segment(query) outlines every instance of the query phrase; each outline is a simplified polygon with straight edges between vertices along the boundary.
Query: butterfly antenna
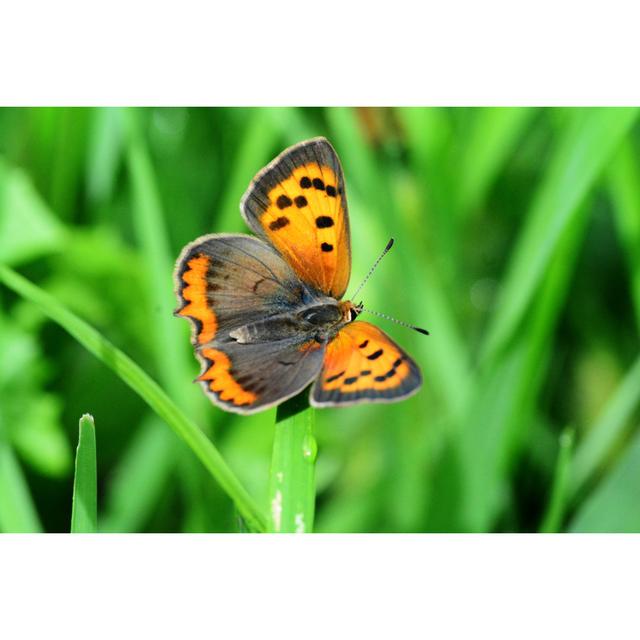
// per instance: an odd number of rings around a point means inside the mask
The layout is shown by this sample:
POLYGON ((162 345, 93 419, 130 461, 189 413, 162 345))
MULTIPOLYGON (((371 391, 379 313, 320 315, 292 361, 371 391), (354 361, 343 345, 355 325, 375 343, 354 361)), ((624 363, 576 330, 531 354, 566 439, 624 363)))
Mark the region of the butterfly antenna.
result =
POLYGON ((385 314, 362 307, 361 306, 361 311, 365 311, 371 314, 382 318, 407 328, 412 329, 424 335, 430 335, 428 331, 422 328, 416 326, 394 318, 385 314))
POLYGON ((395 239, 391 238, 383 251, 377 259, 373 265, 364 279, 358 287, 355 292, 351 297, 352 300, 354 300, 362 289, 375 270, 378 265, 382 259, 388 252, 392 247, 395 239))

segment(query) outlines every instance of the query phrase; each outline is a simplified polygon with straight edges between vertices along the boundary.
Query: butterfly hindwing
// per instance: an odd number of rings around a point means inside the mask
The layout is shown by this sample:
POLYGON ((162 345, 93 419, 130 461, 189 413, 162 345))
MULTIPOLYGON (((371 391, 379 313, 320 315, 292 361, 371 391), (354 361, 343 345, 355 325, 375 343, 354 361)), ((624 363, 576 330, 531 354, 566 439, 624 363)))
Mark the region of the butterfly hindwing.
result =
POLYGON ((315 138, 289 148, 282 153, 255 177, 241 201, 241 211, 251 229, 269 241, 292 267, 301 279, 325 294, 341 299, 349 282, 351 263, 349 224, 344 179, 339 160, 331 144, 325 138, 315 138))
POLYGON ((294 333, 274 330, 281 325, 286 329, 288 316, 293 316, 297 307, 313 293, 301 282, 288 264, 262 240, 241 234, 217 234, 200 238, 186 247, 178 260, 175 274, 176 290, 181 305, 176 314, 191 320, 193 327, 193 343, 203 368, 199 380, 210 398, 225 409, 242 413, 250 413, 267 407, 300 391, 317 375, 322 363, 324 346, 294 333), (237 332, 243 327, 273 318, 273 329, 268 324, 261 341, 252 344, 238 342, 237 332))
POLYGON ((311 391, 311 404, 318 407, 353 404, 366 401, 372 402, 390 402, 402 399, 415 393, 423 383, 419 369, 413 360, 388 336, 375 326, 363 321, 356 321, 343 327, 327 347, 323 368, 311 391))
POLYGON ((317 376, 322 364, 325 347, 314 340, 303 341, 284 341, 253 344, 239 344, 235 342, 201 349, 197 353, 203 365, 203 371, 198 379, 207 393, 215 403, 228 410, 246 414, 265 409, 299 393, 317 376))

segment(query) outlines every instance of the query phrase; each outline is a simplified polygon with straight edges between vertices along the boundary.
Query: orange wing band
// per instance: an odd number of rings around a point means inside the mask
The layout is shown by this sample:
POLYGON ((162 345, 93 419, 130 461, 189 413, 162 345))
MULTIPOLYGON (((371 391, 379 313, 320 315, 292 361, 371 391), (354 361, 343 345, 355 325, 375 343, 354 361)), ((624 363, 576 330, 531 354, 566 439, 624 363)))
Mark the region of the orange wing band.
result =
POLYGON ((227 355, 218 350, 204 348, 201 352, 201 356, 207 360, 207 369, 199 376, 198 380, 207 382, 207 386, 210 391, 215 392, 220 400, 238 406, 253 404, 257 399, 257 395, 252 392, 244 390, 233 377, 231 373, 231 363, 227 355))
POLYGON ((217 323, 215 314, 207 302, 207 276, 210 260, 207 256, 198 256, 189 260, 186 268, 181 277, 186 286, 181 291, 182 298, 188 303, 178 311, 178 315, 184 316, 196 321, 196 339, 199 344, 204 344, 211 341, 215 336, 217 329, 217 323))

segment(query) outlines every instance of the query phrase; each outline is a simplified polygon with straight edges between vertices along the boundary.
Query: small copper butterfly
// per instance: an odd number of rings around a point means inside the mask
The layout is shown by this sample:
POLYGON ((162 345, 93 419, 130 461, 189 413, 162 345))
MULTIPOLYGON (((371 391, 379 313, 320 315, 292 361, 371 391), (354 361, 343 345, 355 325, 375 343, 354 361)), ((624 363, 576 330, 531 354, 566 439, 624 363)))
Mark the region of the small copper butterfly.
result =
POLYGON ((350 234, 344 179, 340 162, 331 144, 325 138, 315 138, 289 147, 256 175, 241 201, 241 215, 257 236, 221 233, 203 236, 186 246, 177 261, 175 273, 176 291, 180 306, 175 314, 189 319, 193 324, 192 342, 203 369, 198 379, 213 402, 225 410, 247 414, 267 409, 299 393, 313 381, 309 400, 314 407, 342 406, 368 402, 394 402, 417 392, 423 380, 418 366, 390 337, 373 325, 356 319, 363 307, 350 301, 340 301, 348 285, 351 268, 350 234))

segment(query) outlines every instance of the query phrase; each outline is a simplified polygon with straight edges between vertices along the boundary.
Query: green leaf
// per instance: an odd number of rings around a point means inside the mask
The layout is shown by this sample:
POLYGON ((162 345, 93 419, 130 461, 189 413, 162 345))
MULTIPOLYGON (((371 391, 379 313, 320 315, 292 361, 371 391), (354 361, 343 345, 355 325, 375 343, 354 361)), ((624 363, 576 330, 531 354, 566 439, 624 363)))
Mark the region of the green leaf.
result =
POLYGON ((607 162, 635 121, 638 111, 634 108, 596 108, 573 111, 570 125, 564 131, 551 161, 543 184, 526 217, 526 225, 515 248, 497 306, 498 311, 494 317, 484 345, 484 362, 493 358, 515 334, 527 312, 532 299, 538 290, 545 271, 561 239, 563 232, 580 212, 580 205, 596 181, 607 162))
POLYGON ((97 533, 97 483, 95 426, 93 416, 86 414, 81 417, 79 424, 79 437, 76 455, 72 506, 71 533, 97 533))
POLYGON ((317 452, 317 446, 313 433, 315 418, 314 409, 309 407, 307 395, 303 392, 279 406, 277 412, 269 487, 270 506, 269 531, 276 533, 299 533, 312 532, 315 506, 315 463, 317 452))
POLYGON ((0 265, 0 280, 8 287, 35 304, 47 315, 65 329, 88 350, 109 367, 147 403, 178 435, 192 450, 235 503, 240 513, 251 530, 260 531, 265 530, 265 518, 215 447, 195 424, 181 412, 177 406, 153 380, 135 363, 126 355, 115 347, 97 331, 63 306, 54 298, 38 287, 7 267, 0 265))

